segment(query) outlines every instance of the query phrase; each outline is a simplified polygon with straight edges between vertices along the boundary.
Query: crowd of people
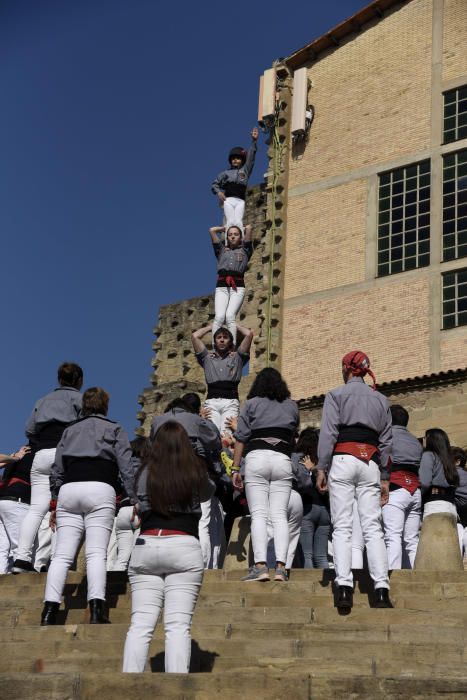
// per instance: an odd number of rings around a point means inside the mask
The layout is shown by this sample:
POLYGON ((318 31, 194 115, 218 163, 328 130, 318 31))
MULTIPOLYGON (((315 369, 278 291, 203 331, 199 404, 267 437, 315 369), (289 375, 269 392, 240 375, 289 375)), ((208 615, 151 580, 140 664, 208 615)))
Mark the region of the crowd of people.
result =
POLYGON ((229 168, 216 179, 213 188, 223 206, 226 225, 209 230, 218 264, 214 323, 192 332, 193 349, 206 378, 206 400, 188 393, 171 401, 163 414, 153 418, 149 437, 131 442, 120 424, 108 418, 109 394, 101 387, 89 387, 82 394, 83 370, 75 363, 64 362, 58 369, 58 388, 37 401, 25 428, 28 443, 12 455, 0 455, 3 471, 0 487, 0 574, 47 571, 41 625, 55 625, 68 572, 84 538, 90 624, 109 623, 105 602, 107 570, 128 571, 132 600, 131 622, 124 648, 123 671, 143 672, 154 628, 164 607, 167 672, 187 673, 189 669, 192 619, 205 569, 221 567, 235 517, 250 516, 253 563, 243 581, 270 581, 287 582, 291 567, 335 569, 336 607, 346 613, 353 605, 353 569, 363 568, 364 549, 375 590, 375 607, 390 608, 389 570, 414 566, 422 518, 437 512, 448 512, 458 520, 460 548, 467 549, 467 476, 465 451, 451 446, 446 432, 432 427, 421 441, 408 431, 409 414, 402 405, 393 405, 377 390, 368 355, 360 351, 349 352, 342 360, 343 384, 326 394, 320 428, 300 427, 299 409, 279 371, 267 366, 256 375, 242 407, 238 391, 250 353, 254 333, 235 321, 245 293, 244 275, 252 252, 250 229, 243 226, 244 197, 255 156, 257 131, 253 129, 251 150, 232 149, 229 168), (212 331, 212 344, 204 341, 212 331))

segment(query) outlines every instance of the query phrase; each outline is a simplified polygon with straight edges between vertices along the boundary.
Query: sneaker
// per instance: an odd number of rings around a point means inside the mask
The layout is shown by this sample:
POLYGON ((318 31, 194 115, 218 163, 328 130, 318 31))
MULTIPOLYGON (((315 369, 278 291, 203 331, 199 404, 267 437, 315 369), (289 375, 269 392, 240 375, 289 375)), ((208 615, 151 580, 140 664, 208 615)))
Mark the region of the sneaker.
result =
POLYGON ((17 574, 29 572, 35 572, 34 568, 30 562, 24 560, 16 559, 13 565, 12 570, 12 574, 17 574))
POLYGON ((243 581, 268 581, 270 580, 268 567, 264 566, 258 567, 254 566, 249 569, 249 574, 241 579, 243 581))
POLYGON ((285 568, 281 568, 277 567, 275 571, 274 581, 288 582, 288 576, 287 572, 285 568))

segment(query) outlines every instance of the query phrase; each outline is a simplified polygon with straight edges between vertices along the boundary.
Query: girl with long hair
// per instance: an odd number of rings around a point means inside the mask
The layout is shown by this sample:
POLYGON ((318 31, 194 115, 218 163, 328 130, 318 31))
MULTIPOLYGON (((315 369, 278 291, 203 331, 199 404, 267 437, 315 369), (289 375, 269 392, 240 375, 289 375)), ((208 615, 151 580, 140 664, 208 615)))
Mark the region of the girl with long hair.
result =
POLYGON ((136 479, 137 510, 141 523, 141 532, 135 543, 129 566, 129 576, 132 599, 131 623, 125 642, 123 665, 123 672, 143 672, 147 661, 150 643, 161 611, 164 606, 165 646, 165 671, 175 673, 188 673, 191 653, 191 624, 204 573, 204 564, 198 536, 198 524, 201 514, 200 503, 210 500, 214 489, 209 481, 205 464, 195 453, 186 430, 176 421, 167 421, 160 426, 142 459, 141 468, 136 479))
POLYGON ((424 506, 424 517, 437 512, 448 512, 455 516, 457 521, 457 513, 455 505, 455 490, 459 483, 459 479, 448 436, 442 429, 434 428, 426 430, 424 441, 424 451, 420 464, 419 477, 424 506))
POLYGON ((292 401, 286 384, 278 371, 272 368, 264 368, 256 377, 238 419, 232 476, 234 488, 243 489, 243 481, 239 472, 241 458, 245 453, 245 489, 251 516, 251 533, 255 565, 243 580, 250 581, 269 581, 269 571, 267 565, 267 550, 268 540, 267 523, 270 518, 273 527, 276 562, 275 581, 288 581, 285 567, 289 543, 289 531, 287 519, 287 511, 292 485, 292 473, 291 456, 293 441, 299 422, 299 414, 296 402, 292 401))

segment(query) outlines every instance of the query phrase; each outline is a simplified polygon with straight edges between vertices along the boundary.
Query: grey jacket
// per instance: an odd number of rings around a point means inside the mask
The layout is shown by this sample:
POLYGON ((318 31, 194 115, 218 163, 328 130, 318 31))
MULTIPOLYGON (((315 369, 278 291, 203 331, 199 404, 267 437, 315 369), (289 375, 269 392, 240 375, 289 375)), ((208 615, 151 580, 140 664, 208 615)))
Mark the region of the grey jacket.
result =
POLYGON ((205 347, 201 352, 195 354, 198 362, 204 369, 206 383, 210 384, 221 381, 228 381, 237 384, 241 381, 243 369, 244 365, 248 362, 250 357, 249 353, 245 353, 236 351, 224 355, 220 355, 214 351, 209 352, 205 347))
POLYGON ((223 171, 216 177, 212 184, 211 190, 213 194, 218 195, 220 191, 224 191, 227 197, 232 196, 238 197, 244 200, 249 178, 253 169, 254 165, 257 148, 257 142, 253 141, 248 151, 244 165, 239 168, 230 168, 223 171))
POLYGON ((134 480, 137 461, 133 456, 131 446, 126 431, 119 424, 108 419, 104 415, 94 414, 82 419, 69 426, 64 432, 61 440, 58 444, 50 478, 52 498, 56 499, 60 488, 64 482, 66 474, 66 464, 67 458, 97 458, 116 462, 121 480, 131 502, 135 502, 134 480))
POLYGON ((318 469, 328 471, 331 466, 334 450, 338 436, 340 427, 359 424, 373 430, 379 434, 379 447, 381 462, 381 479, 389 479, 389 472, 387 468, 388 460, 390 455, 392 439, 392 420, 388 401, 383 395, 369 386, 359 377, 351 377, 347 383, 334 389, 327 394, 324 402, 318 447, 318 469))
POLYGON ((430 451, 425 451, 422 455, 419 472, 419 477, 422 494, 426 492, 433 486, 445 488, 453 487, 448 482, 445 476, 443 466, 437 455, 430 451))
POLYGON ((455 502, 457 506, 463 506, 467 504, 467 471, 460 467, 457 468, 459 479, 459 484, 456 489, 455 494, 455 502))
POLYGON ((407 428, 399 425, 392 425, 392 441, 391 456, 393 469, 399 464, 403 465, 406 464, 418 467, 423 453, 423 449, 417 438, 409 432, 407 428))
POLYGON ((159 428, 165 423, 169 421, 174 421, 183 426, 189 437, 195 451, 198 455, 211 461, 218 459, 222 447, 219 431, 213 422, 202 418, 198 415, 185 411, 181 408, 176 408, 168 412, 154 418, 152 422, 150 434, 150 439, 153 440, 159 428))
POLYGON ((243 443, 247 443, 251 436, 253 430, 268 428, 281 428, 290 430, 294 432, 297 428, 299 424, 299 413, 297 403, 289 398, 281 402, 264 397, 254 397, 246 401, 241 410, 238 418, 237 429, 235 433, 235 438, 243 443))
POLYGON ((253 251, 252 244, 250 241, 244 242, 240 247, 232 249, 227 247, 220 241, 213 244, 214 252, 217 259, 217 272, 225 271, 234 274, 243 275, 248 267, 248 263, 253 251))
POLYGON ((37 401, 27 422, 25 431, 28 438, 35 437, 46 424, 54 422, 68 424, 76 420, 79 416, 81 410, 82 400, 82 395, 78 390, 71 387, 59 387, 37 401))

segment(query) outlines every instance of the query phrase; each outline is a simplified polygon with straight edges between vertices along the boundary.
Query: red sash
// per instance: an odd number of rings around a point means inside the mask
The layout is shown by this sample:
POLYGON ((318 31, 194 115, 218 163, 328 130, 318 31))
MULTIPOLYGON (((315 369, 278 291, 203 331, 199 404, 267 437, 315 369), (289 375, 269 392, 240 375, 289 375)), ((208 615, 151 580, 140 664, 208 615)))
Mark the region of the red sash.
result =
POLYGON ((0 481, 0 488, 6 488, 16 483, 21 483, 27 486, 31 486, 29 485, 31 484, 24 480, 19 478, 14 477, 6 481, 0 481))
POLYGON ((407 490, 412 496, 420 484, 419 479, 417 475, 411 472, 402 470, 398 470, 391 473, 390 479, 390 483, 395 484, 407 490))
POLYGON ((372 445, 363 443, 349 442, 342 442, 335 445, 334 454, 348 454, 368 463, 372 460, 373 456, 378 453, 378 448, 372 445))

